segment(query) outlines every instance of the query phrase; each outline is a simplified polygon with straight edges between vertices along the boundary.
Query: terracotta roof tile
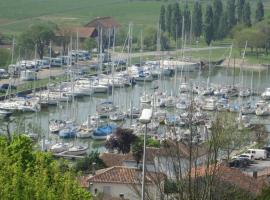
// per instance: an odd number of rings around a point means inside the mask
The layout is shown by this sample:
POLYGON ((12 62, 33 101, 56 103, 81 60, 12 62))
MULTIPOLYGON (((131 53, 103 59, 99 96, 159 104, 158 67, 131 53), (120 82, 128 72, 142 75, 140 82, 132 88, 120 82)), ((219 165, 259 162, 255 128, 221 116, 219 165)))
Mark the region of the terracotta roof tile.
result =
POLYGON ((217 165, 210 165, 208 168, 204 167, 200 167, 196 169, 193 168, 191 172, 192 177, 201 177, 207 175, 211 175, 215 174, 219 179, 228 183, 239 187, 254 194, 259 194, 261 191, 265 183, 264 181, 256 179, 252 177, 241 172, 239 169, 233 168, 228 167, 221 164, 217 165))
MULTIPOLYGON (((132 168, 121 166, 114 166, 101 171, 99 170, 95 173, 97 174, 88 178, 88 182, 99 183, 108 183, 127 184, 139 184, 141 181, 142 172, 140 169, 136 168, 132 168)), ((147 172, 146 175, 146 182, 149 184, 158 181, 164 180, 165 176, 164 174, 160 173, 151 172, 147 172)))
POLYGON ((104 28, 108 28, 106 29, 113 28, 119 28, 120 26, 120 25, 116 20, 111 17, 107 17, 109 16, 105 17, 97 17, 95 18, 84 26, 91 27, 96 27, 96 29, 98 25, 100 25, 104 28))
POLYGON ((56 36, 64 36, 68 34, 75 36, 77 36, 77 31, 78 33, 79 38, 89 38, 93 36, 93 38, 96 34, 97 36, 97 30, 93 27, 73 27, 71 28, 61 29, 56 32, 56 36))
MULTIPOLYGON (((106 165, 107 167, 118 166, 122 166, 124 161, 135 161, 133 157, 132 153, 125 154, 109 153, 102 153, 100 156, 100 157, 106 165)), ((157 154, 161 151, 159 148, 146 148, 146 162, 149 163, 154 163, 154 159, 157 154)))

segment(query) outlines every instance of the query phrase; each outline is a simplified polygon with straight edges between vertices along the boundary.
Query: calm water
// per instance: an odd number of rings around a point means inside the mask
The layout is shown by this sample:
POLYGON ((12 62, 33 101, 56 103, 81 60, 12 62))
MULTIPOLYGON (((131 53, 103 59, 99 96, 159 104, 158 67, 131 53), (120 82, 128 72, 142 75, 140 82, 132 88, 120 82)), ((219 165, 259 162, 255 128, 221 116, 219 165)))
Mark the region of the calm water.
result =
MULTIPOLYGON (((20 125, 16 120, 16 125, 13 127, 20 127, 20 131, 27 128, 30 125, 41 127, 42 133, 47 139, 51 139, 56 141, 60 141, 57 135, 50 134, 48 131, 48 124, 50 119, 68 119, 75 118, 78 123, 80 124, 86 121, 88 114, 92 115, 95 114, 96 105, 104 99, 112 99, 112 94, 108 95, 95 95, 78 99, 72 104, 61 103, 59 106, 51 107, 44 109, 38 113, 21 114, 12 118, 20 119, 20 125)), ((210 82, 214 84, 222 84, 224 85, 233 83, 238 84, 240 83, 246 87, 250 87, 252 86, 255 91, 262 92, 266 87, 270 87, 269 73, 268 69, 259 72, 250 70, 244 71, 242 76, 239 69, 231 69, 227 70, 224 68, 217 68, 210 71, 208 70, 202 72, 196 71, 197 72, 182 73, 188 78, 186 79, 193 82, 202 80, 206 82, 209 76, 210 82)), ((133 106, 140 107, 139 98, 143 93, 145 91, 152 92, 154 83, 149 83, 143 84, 139 83, 133 87, 125 88, 118 88, 114 90, 114 101, 122 111, 126 111, 130 106, 131 99, 133 101, 133 106)), ((160 88, 170 94, 173 90, 175 82, 175 77, 168 78, 161 81, 160 88)), ((92 149, 97 149, 101 151, 104 149, 102 142, 94 142, 90 139, 78 139, 76 142, 87 145, 92 149)), ((177 81, 176 79, 177 86, 180 82, 180 73, 178 72, 177 81)), ((260 97, 251 97, 255 100, 260 97)))

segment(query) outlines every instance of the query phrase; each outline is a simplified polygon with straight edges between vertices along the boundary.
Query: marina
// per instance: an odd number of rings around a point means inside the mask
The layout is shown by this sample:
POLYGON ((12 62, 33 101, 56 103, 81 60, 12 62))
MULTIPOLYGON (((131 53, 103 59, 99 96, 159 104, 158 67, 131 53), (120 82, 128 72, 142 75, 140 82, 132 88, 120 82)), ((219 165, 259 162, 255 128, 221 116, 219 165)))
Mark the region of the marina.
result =
MULTIPOLYGON (((205 142, 215 112, 233 112, 248 127, 259 122, 261 117, 265 122, 266 127, 270 110, 268 101, 269 73, 268 68, 264 71, 240 70, 216 67, 212 66, 209 70, 201 70, 199 65, 191 65, 193 70, 184 70, 183 64, 178 69, 171 65, 160 65, 161 61, 148 61, 142 66, 134 65, 121 72, 114 72, 110 75, 101 74, 97 76, 89 76, 77 75, 75 80, 71 74, 69 80, 56 85, 51 85, 45 90, 30 94, 25 97, 15 97, 0 102, 1 116, 6 120, 22 119, 26 121, 21 127, 13 126, 30 134, 37 134, 27 127, 32 123, 42 131, 38 133, 38 139, 43 150, 49 150, 54 145, 63 147, 63 143, 67 143, 71 146, 81 145, 87 147, 87 151, 97 150, 101 152, 105 150, 103 145, 107 138, 119 127, 133 129, 136 134, 142 134, 146 128, 135 119, 140 115, 142 108, 152 108, 154 112, 153 120, 148 126, 148 134, 154 138, 160 140, 167 138, 180 140, 188 136, 187 124, 188 118, 187 110, 190 106, 191 102, 195 103, 194 120, 200 133, 194 142, 205 142), (178 134, 171 132, 172 127, 176 127, 178 134), (171 73, 162 73, 166 69, 170 69, 171 73)), ((55 154, 70 156, 65 148, 55 154)))

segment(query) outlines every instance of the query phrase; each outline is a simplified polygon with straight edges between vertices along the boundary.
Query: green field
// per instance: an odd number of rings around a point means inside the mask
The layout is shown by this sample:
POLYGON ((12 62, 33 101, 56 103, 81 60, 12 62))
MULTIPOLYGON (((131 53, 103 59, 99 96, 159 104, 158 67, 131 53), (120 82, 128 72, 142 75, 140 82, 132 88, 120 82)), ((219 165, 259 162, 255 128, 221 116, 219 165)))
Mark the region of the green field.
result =
MULTIPOLYGON (((64 25, 69 25, 76 26, 83 25, 95 17, 100 16, 111 16, 115 18, 124 26, 128 26, 128 22, 133 22, 135 31, 147 26, 155 26, 158 22, 160 7, 165 4, 176 2, 176 0, 133 0, 5 0, 0 0, 0 32, 9 33, 17 33, 26 29, 29 25, 43 21, 51 21, 57 24, 64 25)), ((270 16, 270 2, 266 0, 265 1, 266 16, 270 16)), ((202 2, 203 7, 208 3, 213 1, 210 0, 204 0, 202 2)), ((192 9, 194 0, 187 1, 192 9)), ((253 9, 254 10, 256 0, 251 0, 253 9)), ((181 3, 182 6, 185 3, 181 3)))
POLYGON ((74 26, 83 25, 95 17, 100 16, 111 16, 118 20, 123 26, 128 26, 128 22, 133 22, 135 27, 144 27, 147 25, 154 25, 158 23, 158 18, 161 5, 171 2, 173 1, 169 0, 165 3, 162 1, 139 1, 135 0, 131 1, 127 0, 13 0, 3 1, 0 1, 0 31, 8 33, 13 32, 19 32, 26 29, 31 24, 36 23, 42 20, 49 21, 63 25, 70 25, 74 26))

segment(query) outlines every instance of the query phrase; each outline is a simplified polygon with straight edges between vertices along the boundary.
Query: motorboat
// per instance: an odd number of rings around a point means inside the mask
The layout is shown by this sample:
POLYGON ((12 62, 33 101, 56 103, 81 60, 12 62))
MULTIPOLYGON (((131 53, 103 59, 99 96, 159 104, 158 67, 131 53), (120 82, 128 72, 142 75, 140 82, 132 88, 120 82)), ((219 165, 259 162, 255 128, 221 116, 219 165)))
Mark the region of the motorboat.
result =
POLYGON ((266 88, 266 89, 261 95, 261 97, 265 100, 270 100, 270 88, 266 88))
POLYGON ((212 111, 216 110, 216 99, 214 98, 206 98, 203 105, 202 104, 202 109, 208 111, 212 111))
POLYGON ((116 111, 117 107, 115 106, 114 105, 112 101, 109 100, 101 102, 98 106, 97 104, 96 110, 99 116, 104 118, 105 116, 105 118, 110 116, 110 114, 116 111))
POLYGON ((170 126, 177 126, 181 124, 181 121, 180 116, 172 115, 168 115, 170 116, 166 116, 164 123, 165 121, 165 125, 170 126))
POLYGON ((73 146, 69 148, 68 149, 67 153, 65 154, 77 156, 86 154, 87 152, 88 147, 83 146, 79 145, 74 145, 76 146, 73 146))
POLYGON ((77 138, 90 138, 92 136, 93 132, 93 128, 89 127, 90 128, 85 127, 87 128, 82 127, 81 128, 76 134, 77 138))
POLYGON ((184 82, 180 84, 179 88, 179 92, 181 93, 185 93, 190 91, 190 87, 188 83, 184 82))
POLYGON ((11 115, 13 113, 11 111, 0 109, 0 117, 3 117, 1 118, 6 117, 7 117, 11 115))
POLYGON ((149 82, 153 81, 153 77, 151 73, 147 71, 139 71, 137 75, 134 77, 135 81, 142 81, 149 82))
POLYGON ((117 127, 115 124, 106 124, 108 125, 101 126, 95 129, 92 135, 92 138, 95 140, 106 140, 108 136, 112 134, 116 131, 117 127))
POLYGON ((109 117, 111 121, 121 121, 125 120, 126 116, 123 112, 119 111, 117 111, 111 114, 110 115, 109 117))
POLYGON ((169 107, 175 107, 176 103, 174 102, 176 102, 174 97, 172 96, 168 96, 168 97, 164 99, 164 106, 168 108, 169 107))
POLYGON ((57 133, 61 130, 67 126, 71 125, 72 123, 73 125, 73 121, 56 120, 50 120, 49 123, 49 129, 51 133, 57 133))
POLYGON ((268 103, 263 100, 261 100, 256 103, 256 107, 255 114, 258 116, 268 116, 270 114, 269 105, 268 103))
POLYGON ((62 138, 68 139, 71 138, 75 138, 78 130, 78 127, 71 125, 72 126, 68 126, 59 131, 59 137, 62 138))
POLYGON ((141 103, 145 103, 146 104, 151 103, 152 98, 151 95, 144 93, 144 95, 140 97, 140 101, 141 103))
POLYGON ((251 96, 252 93, 250 89, 244 89, 244 88, 239 91, 239 96, 242 97, 247 97, 251 96))
POLYGON ((243 104, 241 108, 241 112, 243 115, 254 114, 255 114, 255 107, 253 106, 252 105, 249 101, 248 103, 243 104))
POLYGON ((127 117, 132 118, 138 118, 140 116, 141 112, 142 111, 138 108, 134 107, 130 108, 127 110, 127 117))
POLYGON ((69 143, 65 143, 59 142, 61 143, 57 143, 53 145, 50 147, 50 151, 53 153, 61 153, 66 151, 70 148, 70 144, 69 143))

